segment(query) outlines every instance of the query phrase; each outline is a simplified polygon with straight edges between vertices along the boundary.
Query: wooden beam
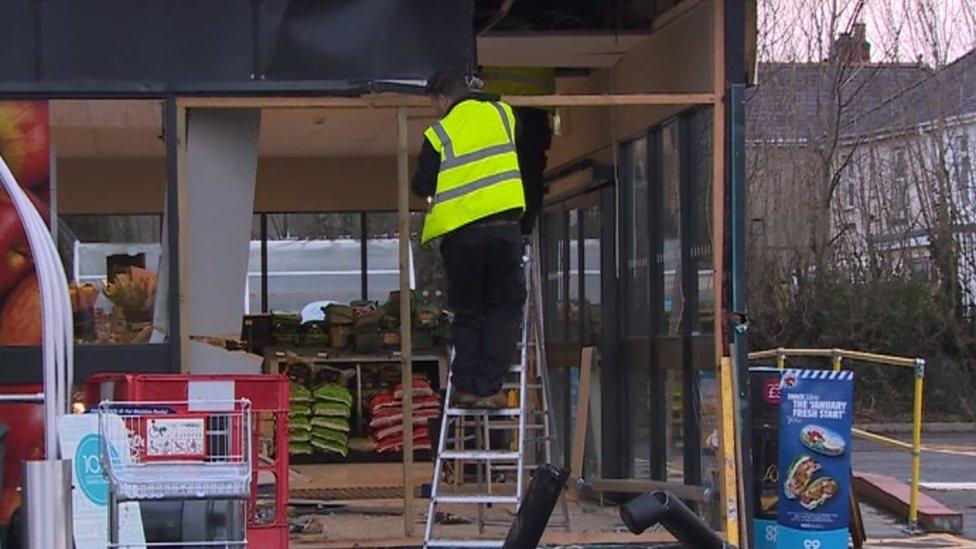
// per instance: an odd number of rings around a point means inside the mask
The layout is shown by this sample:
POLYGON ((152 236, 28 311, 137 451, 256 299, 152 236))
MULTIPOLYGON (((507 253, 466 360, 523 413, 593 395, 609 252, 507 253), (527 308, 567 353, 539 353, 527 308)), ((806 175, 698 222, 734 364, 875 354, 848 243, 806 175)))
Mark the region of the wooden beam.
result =
MULTIPOLYGON (((380 93, 353 97, 286 97, 276 96, 254 97, 185 97, 180 100, 185 107, 202 108, 331 108, 342 109, 407 108, 433 112, 433 107, 427 97, 419 95, 380 93)), ((654 93, 567 95, 503 96, 503 100, 513 106, 556 107, 599 107, 622 106, 688 106, 713 104, 717 98, 714 93, 654 93)))
POLYGON ((407 108, 399 107, 396 112, 398 145, 397 158, 399 246, 399 284, 401 366, 403 425, 404 536, 411 537, 414 533, 414 518, 413 437, 412 372, 411 309, 410 266, 410 215, 409 162, 407 108))
POLYGON ((715 97, 712 109, 712 227, 713 309, 715 322, 714 353, 715 364, 719 371, 717 375, 720 419, 718 423, 721 458, 719 472, 722 497, 721 501, 722 515, 726 517, 725 529, 731 543, 747 545, 747 541, 743 535, 747 532, 745 522, 738 519, 743 508, 745 494, 740 491, 740 467, 737 423, 735 413, 738 396, 735 386, 734 362, 726 355, 726 327, 723 296, 724 282, 725 188, 725 83, 724 0, 712 0, 712 72, 712 90, 715 97))
POLYGON ((569 490, 570 500, 579 501, 579 495, 575 487, 577 481, 583 478, 583 470, 585 454, 585 446, 587 430, 591 381, 591 375, 595 360, 595 348, 588 346, 581 349, 576 415, 570 462, 570 486, 573 487, 569 490))
POLYGON ((503 96, 503 100, 513 106, 556 107, 596 107, 619 106, 658 106, 705 105, 715 103, 715 95, 711 93, 643 93, 641 94, 625 94, 579 95, 515 96, 503 96))

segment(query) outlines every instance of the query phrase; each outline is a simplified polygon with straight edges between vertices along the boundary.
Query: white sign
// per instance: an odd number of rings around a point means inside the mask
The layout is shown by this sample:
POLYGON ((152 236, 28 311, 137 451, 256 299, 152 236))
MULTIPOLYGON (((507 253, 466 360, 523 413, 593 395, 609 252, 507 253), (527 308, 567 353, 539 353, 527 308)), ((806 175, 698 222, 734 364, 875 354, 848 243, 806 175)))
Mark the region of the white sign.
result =
MULTIPOLYGON (((102 467, 102 443, 98 428, 98 416, 94 414, 62 415, 59 424, 59 438, 62 457, 72 460, 72 504, 74 544, 77 549, 106 549, 108 541, 108 516, 109 484, 102 467)), ((146 544, 139 504, 135 502, 127 502, 119 504, 119 541, 124 544, 130 544, 138 547, 146 544)), ((125 440, 123 433, 125 427, 120 417, 113 417, 112 430, 118 429, 119 437, 109 437, 115 440, 125 440)), ((127 448, 113 448, 109 449, 117 462, 124 462, 119 457, 126 456, 127 448)))
POLYGON ((163 419, 152 418, 147 420, 146 436, 147 440, 147 456, 153 457, 176 456, 186 456, 205 457, 205 439, 204 418, 163 419))

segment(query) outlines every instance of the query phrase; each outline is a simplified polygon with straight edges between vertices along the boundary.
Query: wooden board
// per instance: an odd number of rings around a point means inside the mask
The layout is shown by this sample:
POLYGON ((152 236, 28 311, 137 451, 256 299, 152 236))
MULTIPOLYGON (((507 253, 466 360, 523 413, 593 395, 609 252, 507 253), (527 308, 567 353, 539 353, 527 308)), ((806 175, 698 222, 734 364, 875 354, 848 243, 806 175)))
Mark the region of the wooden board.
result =
MULTIPOLYGON (((403 466, 399 463, 370 463, 366 464, 321 464, 295 465, 290 468, 297 473, 291 482, 291 489, 345 489, 399 487, 403 487, 403 466)), ((433 463, 426 462, 413 464, 413 481, 417 484, 429 483, 433 475, 433 463)))
MULTIPOLYGON (((350 108, 354 109, 393 108, 408 108, 431 112, 433 108, 428 97, 416 95, 384 93, 352 97, 191 97, 179 99, 183 106, 193 108, 350 108)), ((513 106, 556 107, 645 106, 653 105, 678 106, 708 105, 715 103, 716 95, 711 93, 636 93, 632 94, 599 94, 516 96, 502 96, 503 100, 513 106)))
POLYGON ((568 494, 571 500, 578 501, 579 494, 575 487, 578 480, 582 479, 585 456, 585 446, 587 430, 589 401, 592 372, 595 361, 596 348, 592 347, 584 347, 581 351, 580 360, 578 394, 570 464, 570 478, 568 494))

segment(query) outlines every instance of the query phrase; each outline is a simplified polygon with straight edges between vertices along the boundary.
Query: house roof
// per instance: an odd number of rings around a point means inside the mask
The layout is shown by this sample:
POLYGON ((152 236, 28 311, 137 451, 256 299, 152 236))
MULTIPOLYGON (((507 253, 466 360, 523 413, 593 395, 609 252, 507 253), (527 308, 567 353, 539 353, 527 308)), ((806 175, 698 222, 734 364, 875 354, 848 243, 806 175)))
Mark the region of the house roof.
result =
POLYGON ((746 93, 747 140, 790 141, 822 138, 834 134, 834 127, 841 138, 878 131, 904 119, 898 108, 907 92, 916 88, 934 73, 929 68, 915 64, 843 64, 824 62, 820 63, 761 63, 758 70, 758 84, 746 93))
POLYGON ((909 128, 923 123, 976 113, 976 49, 974 49, 905 91, 889 108, 895 114, 885 130, 896 131, 909 128))

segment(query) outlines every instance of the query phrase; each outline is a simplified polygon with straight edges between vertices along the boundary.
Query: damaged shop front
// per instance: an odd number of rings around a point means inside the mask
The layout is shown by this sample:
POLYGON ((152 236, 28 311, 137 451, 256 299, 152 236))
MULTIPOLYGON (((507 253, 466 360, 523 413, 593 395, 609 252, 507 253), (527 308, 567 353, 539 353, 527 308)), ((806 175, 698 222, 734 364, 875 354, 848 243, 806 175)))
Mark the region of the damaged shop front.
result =
MULTIPOLYGON (((29 30, 0 38, 0 101, 46 102, 51 136, 50 214, 76 306, 76 379, 81 385, 95 373, 286 374, 292 382, 288 478, 258 476, 259 494, 272 494, 274 483, 288 486, 293 547, 420 545, 447 372, 450 319, 439 253, 418 244, 426 204, 409 193, 409 180, 425 129, 437 119, 422 86, 428 74, 440 69, 548 75, 546 87, 505 91, 508 104, 544 112, 551 125, 544 208, 539 223, 546 345, 556 416, 553 461, 571 470, 568 527, 549 527, 544 543, 666 542, 674 538, 662 531, 636 536, 623 532, 615 505, 647 490, 667 489, 687 501, 731 542, 739 539, 747 514, 742 465, 735 465, 743 437, 735 347, 726 319, 740 274, 735 180, 741 183, 741 87, 750 78, 755 15, 749 2, 682 0, 661 8, 629 8, 613 31, 581 2, 571 24, 543 6, 451 1, 255 2, 249 11, 234 3, 103 2, 22 2, 0 5, 0 18, 29 30)), ((36 341, 1 347, 1 383, 30 388, 40 381, 36 341)), ((10 439, 6 466, 39 449, 10 439)), ((443 522, 477 520, 460 510, 442 516, 443 522)), ((487 518, 508 524, 513 516, 498 507, 487 518)), ((274 437, 274 425, 258 420, 261 436, 274 437)), ((4 492, 19 481, 10 473, 4 492)))

